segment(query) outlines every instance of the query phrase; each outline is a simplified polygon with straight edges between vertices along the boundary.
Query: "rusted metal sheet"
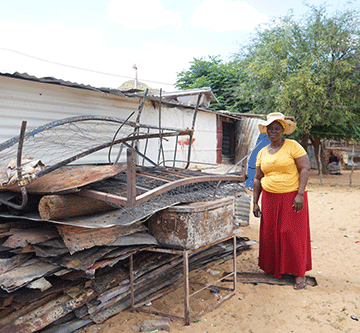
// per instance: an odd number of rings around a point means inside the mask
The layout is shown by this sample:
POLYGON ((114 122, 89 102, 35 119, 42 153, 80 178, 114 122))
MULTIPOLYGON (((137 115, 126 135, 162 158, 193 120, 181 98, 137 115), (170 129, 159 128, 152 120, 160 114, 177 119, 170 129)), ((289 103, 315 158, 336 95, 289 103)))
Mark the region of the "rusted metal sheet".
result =
POLYGON ((20 229, 13 229, 8 233, 12 235, 3 243, 3 246, 14 248, 22 247, 26 247, 27 245, 40 243, 47 240, 59 237, 58 231, 53 227, 46 227, 48 228, 20 229))
MULTIPOLYGON (((36 179, 25 187, 29 194, 30 193, 44 194, 49 193, 55 193, 67 191, 74 191, 83 186, 95 182, 111 177, 119 173, 126 171, 126 164, 119 164, 115 165, 88 165, 68 166, 64 166, 41 177, 36 179)), ((20 188, 16 185, 9 187, 0 187, 0 190, 16 191, 20 191, 20 188)))
POLYGON ((146 230, 146 227, 142 224, 137 223, 127 226, 117 226, 106 228, 85 228, 72 226, 62 225, 57 225, 57 228, 71 254, 75 253, 75 252, 90 248, 94 246, 99 246, 108 245, 116 241, 118 237, 124 236, 140 231, 146 230))
POLYGON ((142 244, 151 245, 156 245, 158 244, 155 238, 147 233, 145 232, 138 232, 133 234, 121 237, 120 236, 117 240, 110 244, 110 246, 127 246, 144 245, 142 244))
POLYGON ((163 211, 150 218, 148 223, 149 227, 149 231, 157 240, 160 244, 168 246, 193 250, 205 245, 209 244, 229 236, 233 230, 234 204, 234 198, 231 197, 207 202, 201 202, 184 205, 174 206, 163 211))
POLYGON ((54 258, 52 262, 63 267, 68 268, 75 270, 80 270, 85 271, 95 264, 95 262, 106 254, 113 250, 109 247, 96 247, 98 246, 72 254, 72 255, 68 254, 63 257, 59 258, 54 258))
POLYGON ((1 275, 0 276, 0 284, 1 288, 9 292, 11 292, 29 283, 34 280, 46 275, 53 273, 59 269, 59 267, 51 264, 45 263, 37 259, 31 259, 24 264, 13 269, 1 275))
POLYGON ((53 239, 34 245, 33 246, 33 250, 34 248, 37 257, 43 257, 41 258, 52 257, 60 256, 62 255, 69 252, 69 250, 65 245, 62 239, 59 237, 60 238, 53 239))
POLYGON ((53 300, 18 318, 4 327, 0 328, 0 333, 32 333, 45 327, 49 324, 71 312, 75 309, 78 308, 96 296, 96 292, 91 289, 85 289, 79 293, 76 297, 71 297, 67 295, 63 295, 53 300))
POLYGON ((23 264, 25 262, 30 259, 32 255, 30 254, 19 254, 9 258, 0 258, 0 274, 2 274, 18 266, 23 264))

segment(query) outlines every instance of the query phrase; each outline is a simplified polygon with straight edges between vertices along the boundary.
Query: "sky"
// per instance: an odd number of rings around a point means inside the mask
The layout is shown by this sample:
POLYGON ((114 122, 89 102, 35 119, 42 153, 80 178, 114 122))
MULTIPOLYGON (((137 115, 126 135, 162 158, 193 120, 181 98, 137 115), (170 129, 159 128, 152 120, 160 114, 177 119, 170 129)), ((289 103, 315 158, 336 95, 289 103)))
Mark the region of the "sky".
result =
MULTIPOLYGON (((174 86, 178 73, 189 68, 191 61, 195 58, 219 56, 225 61, 229 60, 249 38, 257 26, 287 13, 292 9, 296 18, 300 18, 308 9, 303 0, 140 0, 64 0, 60 1, 44 0, 0 0, 0 73, 25 73, 38 77, 53 77, 67 81, 99 87, 118 88, 125 82, 135 78, 153 88, 161 88, 165 91, 176 90, 174 86)), ((325 3, 329 11, 343 10, 348 0, 307 0, 308 4, 318 6, 325 3)), ((354 0, 358 4, 360 0, 354 0)))

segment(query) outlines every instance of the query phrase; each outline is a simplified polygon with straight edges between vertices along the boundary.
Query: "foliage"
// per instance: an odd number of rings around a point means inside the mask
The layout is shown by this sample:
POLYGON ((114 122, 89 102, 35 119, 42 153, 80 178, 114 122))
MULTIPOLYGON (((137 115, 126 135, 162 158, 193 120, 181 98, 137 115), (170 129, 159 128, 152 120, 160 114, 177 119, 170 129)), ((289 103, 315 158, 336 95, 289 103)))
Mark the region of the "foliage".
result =
POLYGON ((359 115, 360 101, 360 24, 359 13, 354 9, 336 13, 329 16, 324 6, 316 7, 312 6, 307 14, 300 21, 296 21, 291 13, 287 16, 271 22, 266 26, 259 28, 249 43, 240 50, 235 59, 241 68, 246 68, 246 74, 237 91, 238 97, 252 100, 255 112, 264 113, 276 111, 295 116, 300 133, 309 135, 322 133, 322 138, 328 138, 331 133, 342 134, 346 138, 359 138, 359 131, 360 119, 359 115))
POLYGON ((218 101, 220 103, 211 107, 217 110, 227 110, 233 112, 244 112, 249 111, 251 107, 249 102, 245 99, 234 94, 234 88, 243 80, 244 72, 239 67, 239 63, 232 61, 225 63, 221 60, 219 56, 209 56, 208 59, 202 58, 195 58, 190 63, 189 69, 177 73, 177 78, 175 86, 180 89, 192 89, 197 88, 210 87, 218 101))

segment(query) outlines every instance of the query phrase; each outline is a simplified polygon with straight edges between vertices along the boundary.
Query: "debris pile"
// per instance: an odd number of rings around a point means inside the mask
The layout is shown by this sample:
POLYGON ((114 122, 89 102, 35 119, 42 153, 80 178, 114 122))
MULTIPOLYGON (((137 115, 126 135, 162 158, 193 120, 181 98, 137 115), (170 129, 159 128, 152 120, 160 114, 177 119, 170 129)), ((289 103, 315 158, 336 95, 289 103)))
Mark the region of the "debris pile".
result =
MULTIPOLYGON (((23 126, 21 136, 0 145, 0 161, 13 160, 19 142, 17 159, 4 165, 0 187, 0 333, 53 332, 76 332, 92 323, 99 323, 129 307, 131 302, 130 294, 129 257, 135 253, 133 271, 136 303, 155 292, 172 285, 183 275, 182 256, 166 253, 155 253, 145 249, 160 245, 148 231, 148 218, 155 214, 180 203, 198 202, 224 198, 243 191, 244 176, 207 174, 197 171, 157 165, 136 149, 127 146, 126 163, 104 164, 70 164, 83 156, 87 156, 104 148, 136 139, 162 138, 166 133, 137 134, 138 124, 126 124, 137 130, 124 138, 116 140, 111 130, 106 142, 94 144, 93 135, 87 141, 83 138, 90 133, 90 125, 98 132, 103 119, 91 118, 66 120, 43 126, 25 135, 23 126), (67 151, 61 155, 57 149, 65 125, 76 130, 86 148, 73 152, 73 147, 78 146, 76 138, 69 136, 60 146, 67 151), (137 153, 153 166, 139 166, 136 162, 137 153), (39 142, 36 138, 40 134, 46 140, 39 150, 39 142), (34 156, 33 160, 21 156, 21 147, 26 148, 24 156, 34 156), (51 154, 54 162, 40 162, 51 154), (35 168, 26 171, 25 164, 35 168), (40 150, 43 155, 36 155, 40 150)), ((203 268, 208 262, 218 259, 228 260, 233 257, 233 240, 194 252, 189 257, 189 270, 203 268)), ((237 237, 237 253, 253 244, 245 238, 237 237)), ((107 126, 114 123, 121 128, 125 122, 106 119, 107 126)), ((169 136, 182 135, 181 132, 170 130, 169 136)))
MULTIPOLYGON (((0 223, 1 250, 0 269, 0 333, 37 332, 54 332, 66 323, 67 332, 74 332, 93 323, 100 323, 130 306, 129 256, 150 244, 156 244, 156 240, 146 232, 146 227, 141 222, 126 226, 116 226, 108 228, 93 229, 70 226, 45 222, 21 221, 15 219, 0 223)), ((136 289, 135 301, 137 302, 157 291, 176 282, 182 275, 182 257, 178 256, 141 251, 134 258, 134 282, 136 289)), ((232 241, 219 246, 215 246, 203 251, 199 251, 190 257, 190 270, 197 269, 216 259, 230 260, 232 253, 232 241)), ((251 245, 245 238, 238 238, 238 253, 251 245)))

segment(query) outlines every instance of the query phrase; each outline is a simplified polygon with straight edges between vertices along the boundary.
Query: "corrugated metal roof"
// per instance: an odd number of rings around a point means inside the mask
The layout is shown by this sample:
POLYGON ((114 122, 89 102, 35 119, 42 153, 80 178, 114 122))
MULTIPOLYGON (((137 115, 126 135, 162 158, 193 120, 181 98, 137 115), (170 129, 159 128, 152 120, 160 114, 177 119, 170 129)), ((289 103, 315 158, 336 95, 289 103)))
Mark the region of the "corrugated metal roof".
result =
MULTIPOLYGON (((40 78, 24 73, 14 72, 13 74, 7 73, 0 73, 0 76, 31 81, 43 83, 47 84, 51 84, 80 89, 95 91, 108 94, 131 98, 140 98, 144 95, 143 91, 134 89, 128 90, 123 91, 118 89, 102 87, 95 87, 88 85, 80 84, 73 82, 63 80, 52 77, 44 77, 40 78)), ((181 99, 179 100, 175 99, 176 96, 190 95, 192 94, 196 96, 200 93, 206 94, 212 103, 216 103, 218 102, 216 98, 212 93, 210 88, 204 88, 200 89, 193 89, 185 91, 179 91, 166 93, 162 94, 162 103, 170 105, 180 105, 187 108, 193 108, 194 106, 181 101, 181 99)), ((147 99, 154 101, 160 101, 160 96, 156 95, 148 94, 147 99)), ((206 108, 199 106, 203 111, 207 109, 206 108)))

